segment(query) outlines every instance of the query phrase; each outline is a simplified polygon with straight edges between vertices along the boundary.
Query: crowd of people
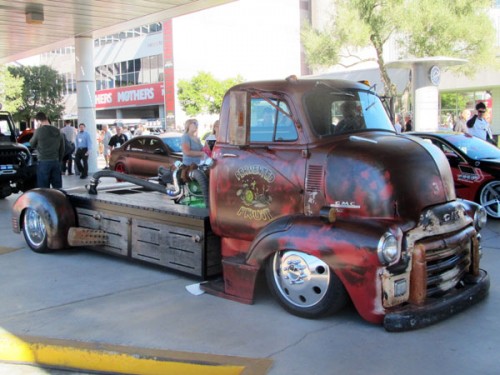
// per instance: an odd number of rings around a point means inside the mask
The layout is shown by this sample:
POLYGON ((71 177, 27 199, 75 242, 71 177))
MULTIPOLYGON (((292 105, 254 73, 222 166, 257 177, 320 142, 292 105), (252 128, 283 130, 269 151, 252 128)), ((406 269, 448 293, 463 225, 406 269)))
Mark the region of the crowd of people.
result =
MULTIPOLYGON (((36 129, 30 141, 31 147, 37 150, 38 159, 37 176, 37 187, 51 188, 62 188, 62 175, 79 175, 81 179, 86 179, 88 175, 88 163, 89 157, 93 151, 93 143, 84 123, 78 123, 78 129, 74 127, 71 120, 64 120, 64 126, 60 129, 53 125, 44 112, 38 112, 35 117, 36 129)), ((181 145, 183 153, 183 163, 187 165, 200 163, 205 157, 211 156, 212 149, 215 142, 215 135, 218 131, 219 121, 217 120, 210 131, 203 135, 202 140, 198 135, 198 120, 190 119, 185 122, 185 129, 181 141, 181 145)), ((114 123, 112 128, 105 123, 97 134, 98 155, 102 155, 105 161, 105 169, 109 168, 110 154, 113 149, 119 147, 134 136, 150 134, 149 130, 141 123, 133 133, 127 127, 120 123, 114 123)))
POLYGON ((400 134, 404 132, 409 132, 413 130, 411 113, 407 113, 403 115, 401 114, 396 113, 395 115, 395 119, 394 126, 397 133, 400 134))
MULTIPOLYGON (((458 132, 469 134, 489 142, 494 143, 493 136, 490 125, 486 118, 487 113, 487 109, 484 102, 478 102, 475 107, 475 111, 464 108, 455 121, 453 116, 449 113, 444 123, 440 127, 440 129, 452 130, 458 132)), ((398 134, 413 130, 411 113, 407 113, 403 116, 400 114, 396 114, 394 125, 395 129, 398 134)))
POLYGON ((446 122, 443 127, 454 131, 472 135, 488 142, 494 143, 491 127, 486 117, 487 113, 487 108, 484 102, 478 102, 475 107, 475 111, 464 109, 459 115, 455 122, 453 116, 449 114, 446 122))

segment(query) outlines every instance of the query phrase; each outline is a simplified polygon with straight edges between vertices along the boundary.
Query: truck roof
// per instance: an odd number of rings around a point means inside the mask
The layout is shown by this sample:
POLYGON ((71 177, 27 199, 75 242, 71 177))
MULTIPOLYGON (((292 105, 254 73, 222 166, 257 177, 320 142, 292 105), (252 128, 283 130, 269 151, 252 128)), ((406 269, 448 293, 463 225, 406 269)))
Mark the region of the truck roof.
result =
POLYGON ((282 80, 268 80, 247 82, 234 86, 229 90, 255 90, 268 91, 291 92, 302 92, 307 91, 319 84, 323 84, 327 86, 342 90, 345 89, 358 89, 365 90, 369 88, 366 84, 354 81, 335 79, 327 79, 311 77, 306 77, 298 78, 293 75, 282 80))

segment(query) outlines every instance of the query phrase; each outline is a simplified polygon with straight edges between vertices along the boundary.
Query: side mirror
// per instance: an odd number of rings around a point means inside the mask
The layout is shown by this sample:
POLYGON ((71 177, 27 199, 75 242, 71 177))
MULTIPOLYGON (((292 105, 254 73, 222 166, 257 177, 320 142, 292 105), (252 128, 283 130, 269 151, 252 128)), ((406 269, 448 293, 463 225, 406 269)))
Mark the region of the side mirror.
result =
POLYGON ((248 145, 249 141, 250 125, 250 94, 245 91, 231 91, 229 94, 229 143, 234 145, 241 146, 248 145))

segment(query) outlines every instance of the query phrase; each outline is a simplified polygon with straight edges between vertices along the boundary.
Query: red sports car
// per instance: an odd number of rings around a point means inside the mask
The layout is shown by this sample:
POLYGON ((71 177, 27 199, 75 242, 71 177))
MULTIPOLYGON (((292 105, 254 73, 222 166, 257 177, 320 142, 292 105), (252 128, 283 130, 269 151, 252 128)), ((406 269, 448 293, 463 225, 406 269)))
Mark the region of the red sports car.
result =
POLYGON ((444 152, 450 164, 453 175, 457 197, 478 202, 485 208, 488 215, 493 218, 500 219, 500 149, 489 143, 480 139, 467 134, 442 131, 444 132, 416 132, 408 133, 430 141, 444 152))

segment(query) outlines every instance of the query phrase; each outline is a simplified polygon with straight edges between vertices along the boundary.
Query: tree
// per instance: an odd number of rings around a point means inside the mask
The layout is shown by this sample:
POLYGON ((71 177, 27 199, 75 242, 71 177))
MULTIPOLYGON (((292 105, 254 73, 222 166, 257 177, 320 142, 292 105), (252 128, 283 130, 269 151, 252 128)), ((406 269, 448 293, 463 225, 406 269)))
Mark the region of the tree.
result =
POLYGON ((21 105, 22 101, 21 97, 22 93, 22 88, 24 84, 24 79, 17 77, 13 77, 9 72, 5 66, 0 66, 0 102, 2 105, 2 109, 10 112, 14 112, 17 108, 17 107, 21 105))
MULTIPOLYGON (((13 116, 16 121, 25 121, 28 125, 31 119, 40 111, 45 112, 50 119, 56 119, 61 118, 65 106, 62 104, 65 86, 65 78, 49 66, 43 65, 41 66, 9 66, 8 71, 14 77, 23 79, 23 83, 20 102, 13 111, 13 116)), ((14 101, 18 96, 10 92, 6 96, 7 101, 14 101)))
POLYGON ((211 73, 204 72, 200 72, 190 80, 179 80, 178 85, 178 99, 183 109, 189 116, 193 116, 204 113, 207 114, 216 114, 220 113, 224 94, 232 86, 243 81, 242 77, 231 78, 221 81, 215 79, 211 73))
POLYGON ((488 14, 491 4, 489 0, 402 0, 336 0, 332 3, 335 10, 326 27, 320 30, 307 26, 302 30, 302 39, 308 61, 312 66, 332 66, 344 61, 351 65, 370 60, 377 61, 386 96, 396 96, 396 89, 388 74, 383 55, 385 45, 392 37, 399 44, 401 57, 418 57, 444 56, 469 59, 469 64, 460 68, 465 73, 470 74, 483 67, 493 65, 495 60, 495 30, 488 14), (365 47, 373 47, 376 58, 364 58, 358 54, 365 47))

